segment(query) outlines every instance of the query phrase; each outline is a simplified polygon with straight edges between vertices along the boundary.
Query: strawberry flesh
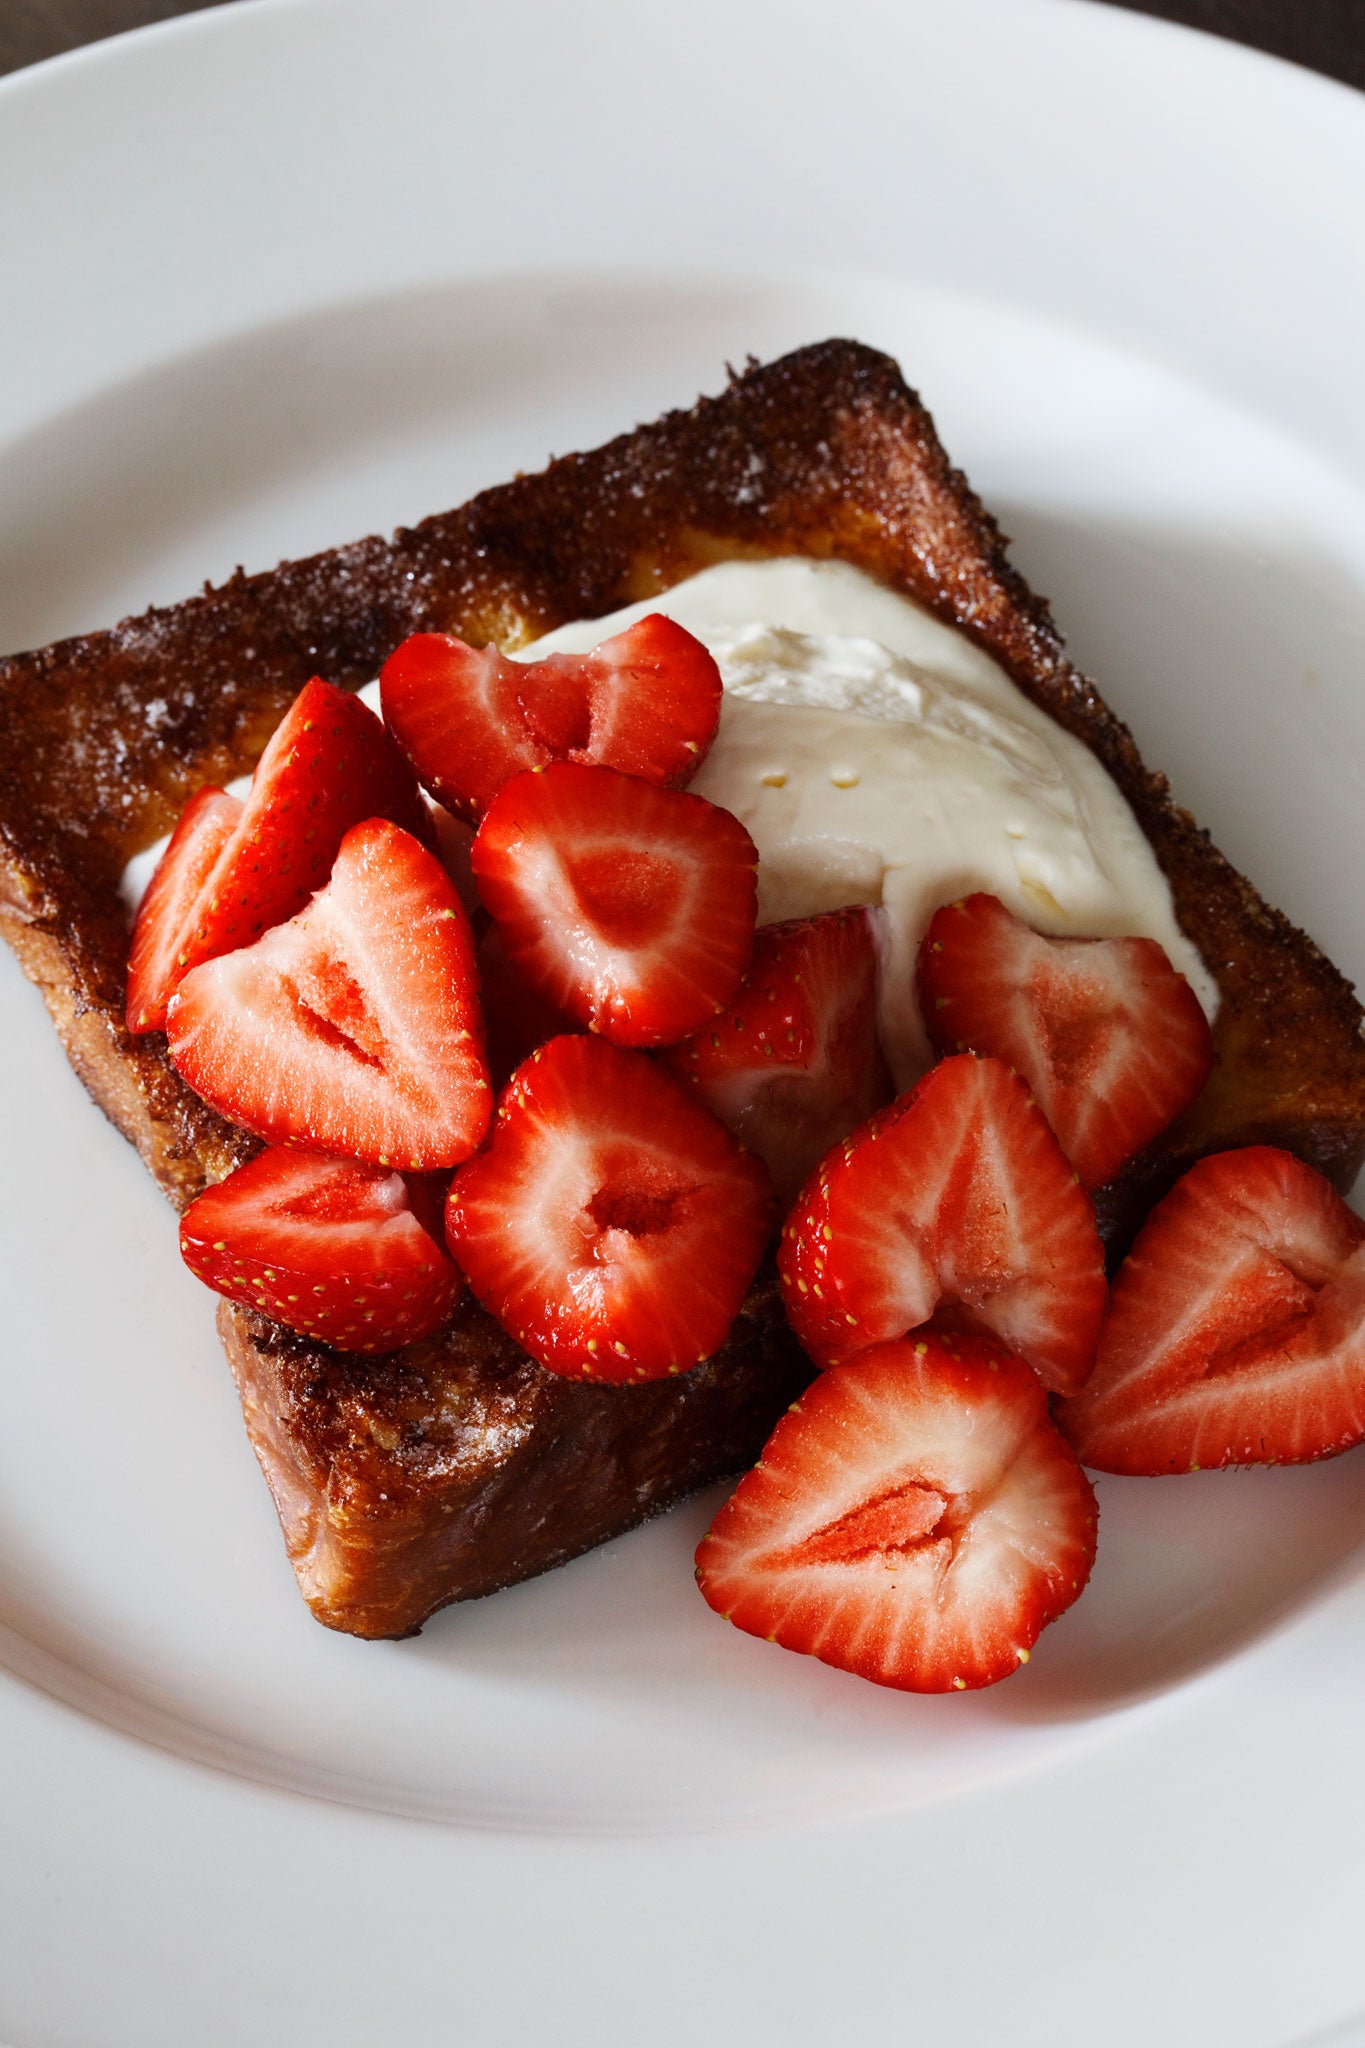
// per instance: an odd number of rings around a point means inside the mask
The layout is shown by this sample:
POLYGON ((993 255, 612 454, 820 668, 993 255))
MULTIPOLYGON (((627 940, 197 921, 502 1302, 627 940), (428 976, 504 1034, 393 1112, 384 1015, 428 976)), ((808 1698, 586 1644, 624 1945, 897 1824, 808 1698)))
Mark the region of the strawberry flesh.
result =
POLYGON ((192 1272, 221 1294, 343 1351, 370 1352, 392 1349, 429 1334, 445 1320, 461 1290, 461 1275, 415 1212, 410 1189, 401 1174, 383 1168, 277 1147, 260 1154, 194 1201, 181 1219, 181 1254, 192 1272))
POLYGON ((172 1061, 191 1087, 222 1114, 264 1139, 416 1171, 453 1166, 477 1148, 487 1127, 492 1100, 483 1053, 472 935, 456 890, 435 858, 401 829, 377 818, 353 829, 342 843, 329 883, 298 917, 267 932, 256 944, 205 963, 185 978, 170 1003, 167 1021, 172 1061))
POLYGON ((540 1001, 621 1046, 652 1046, 676 1042, 731 1002, 750 959, 756 919, 756 850, 747 832, 731 814, 701 799, 604 767, 559 763, 515 777, 495 797, 476 835, 472 857, 476 880, 513 970, 540 1001))
POLYGON ((829 1148, 889 1100, 893 1090, 877 1039, 878 954, 870 913, 854 908, 765 927, 757 932, 749 970, 732 1007, 661 1057, 664 1064, 770 1169, 781 1207, 786 1209, 829 1148))
POLYGON ((1038 934, 990 894, 977 893, 937 911, 919 952, 917 975, 921 1010, 932 1042, 939 1053, 970 1050, 1002 1059, 1024 1077, 1085 1188, 1093 1189, 1112 1179, 1126 1160, 1166 1129, 1203 1089, 1214 1063, 1211 1031, 1197 998, 1159 945, 1148 938, 1058 940, 1038 934))
POLYGON ((184 971, 182 960, 188 934, 195 930, 195 910, 208 880, 237 827, 244 809, 243 802, 217 787, 201 789, 185 807, 141 901, 131 942, 127 990, 127 1025, 134 1034, 164 1027, 166 998, 184 971))
POLYGON ((411 772, 379 720, 359 699, 318 678, 312 679, 287 712, 258 763, 248 797, 192 896, 183 883, 158 892, 163 869, 173 860, 188 874, 174 835, 141 908, 134 933, 128 1007, 129 1029, 138 1033, 164 1028, 166 1004, 177 983, 198 964, 252 943, 264 931, 295 915, 325 882, 346 832, 369 817, 385 817, 426 839, 426 811, 411 772), (167 970, 153 976, 153 959, 167 970))
POLYGON ((650 1060, 595 1039, 565 1035, 549 1042, 515 1073, 501 1099, 490 1146, 453 1176, 446 1217, 448 1243, 478 1299, 539 1363, 560 1374, 614 1382, 647 1380, 681 1372, 710 1356, 724 1341, 757 1269, 772 1222, 773 1204, 766 1170, 650 1060))
POLYGON ((739 1628, 883 1685, 927 1693, 978 1688, 1003 1679, 1026 1661, 1042 1629, 1073 1603, 1086 1583, 1095 1556, 1096 1512, 1093 1492, 1074 1455, 1048 1418, 1045 1394, 1035 1375, 1003 1347, 975 1334, 925 1331, 917 1337, 873 1346, 821 1375, 779 1422, 756 1465, 722 1509, 696 1551, 697 1578, 705 1600, 739 1628))
POLYGON ((668 787, 680 787, 697 771, 715 737, 721 701, 721 676, 708 650, 681 626, 653 613, 584 655, 555 654, 533 663, 511 661, 491 645, 478 651, 451 635, 419 634, 402 643, 380 674, 383 716, 423 783, 440 801, 476 823, 511 776, 558 760, 607 765, 668 787))
POLYGON ((1241 1464, 1304 1462, 1346 1450, 1365 1437, 1365 1227, 1320 1174, 1292 1155, 1271 1147, 1250 1147, 1200 1160, 1153 1211, 1115 1280, 1093 1377, 1077 1398, 1061 1404, 1058 1420, 1086 1464, 1104 1471, 1156 1475, 1241 1464))
POLYGON ((964 1055, 948 1059, 833 1152, 802 1191, 783 1231, 778 1268, 789 1320, 808 1353, 823 1366, 947 1315, 991 1333, 1035 1369, 1049 1390, 1073 1393, 1091 1370, 1106 1296, 1103 1256, 1093 1210, 1024 1084, 1001 1061, 964 1055))

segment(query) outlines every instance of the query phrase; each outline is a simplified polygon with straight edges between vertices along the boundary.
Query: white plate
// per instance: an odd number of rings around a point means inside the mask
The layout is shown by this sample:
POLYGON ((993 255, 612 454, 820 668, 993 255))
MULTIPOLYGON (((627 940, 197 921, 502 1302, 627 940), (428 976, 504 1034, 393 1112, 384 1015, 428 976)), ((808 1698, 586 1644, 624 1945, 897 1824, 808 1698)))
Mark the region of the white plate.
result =
MULTIPOLYGON (((227 572, 408 520, 719 384, 727 361, 844 331, 895 351, 1111 699, 1226 851, 1357 976, 1365 973, 1358 879, 1365 857, 1365 422, 1357 372, 1365 315, 1365 104, 1344 90, 1233 48, 1076 0, 450 4, 452 0, 252 0, 84 52, 0 86, 0 645, 82 629, 227 572)), ((364 1646, 317 1629, 298 1602, 200 1291, 178 1266, 171 1220, 130 1153, 84 1102, 18 972, 0 961, 5 1171, 0 1203, 0 2035, 15 2048, 495 2043, 831 2043, 894 2030, 973 2043, 1287 2046, 1365 2006, 1365 1790, 1357 1764, 1365 1650, 1365 1456, 1297 1472, 1106 1484, 1095 1584, 1010 1684, 983 1698, 906 1701, 757 1645, 716 1624, 689 1587, 702 1502, 513 1594, 438 1618, 415 1644, 364 1646)))

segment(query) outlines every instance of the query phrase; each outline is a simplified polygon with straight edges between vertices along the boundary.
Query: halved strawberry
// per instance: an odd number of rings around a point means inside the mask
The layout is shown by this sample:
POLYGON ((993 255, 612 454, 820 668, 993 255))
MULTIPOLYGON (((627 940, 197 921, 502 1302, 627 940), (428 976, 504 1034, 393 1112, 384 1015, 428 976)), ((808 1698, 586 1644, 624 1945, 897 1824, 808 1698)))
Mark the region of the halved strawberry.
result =
POLYGON ((1058 1420, 1085 1463, 1105 1471, 1156 1475, 1237 1464, 1304 1462, 1344 1451, 1365 1437, 1365 1227, 1320 1174, 1286 1151, 1258 1146, 1203 1158, 1153 1210, 1115 1281, 1092 1380, 1076 1398, 1060 1405, 1058 1420))
POLYGON ((877 1038, 878 954, 870 913, 858 907, 765 927, 757 931, 750 966, 733 1006, 662 1056, 663 1062, 735 1135, 770 1166, 781 1207, 786 1208, 829 1148, 889 1100, 893 1091, 877 1038))
POLYGON ((1054 1391, 1073 1392, 1091 1371, 1106 1294, 1103 1257, 1092 1208, 1024 1084, 1001 1061, 964 1055, 946 1061, 834 1151, 803 1190, 784 1229, 778 1263, 784 1299, 794 1332, 817 1363, 828 1366, 865 1347, 901 1335, 949 1312, 1007 1344, 1054 1391))
POLYGON ((561 1374, 607 1381, 645 1380, 678 1373, 710 1356, 723 1342, 756 1271, 772 1221, 773 1203, 766 1171, 649 1059, 590 1038, 566 1036, 553 1039, 518 1070, 502 1096, 490 1146, 454 1175, 447 1210, 447 1238, 478 1299, 539 1363, 561 1374))
POLYGON ((1097 1188, 1115 1175, 1125 1160, 1165 1129, 1199 1095, 1213 1067, 1211 1030, 1194 993, 1157 942, 1143 938, 1068 940, 1039 935, 990 894, 978 893, 939 909, 929 926, 918 958, 918 985, 925 1026, 938 1052, 971 1050, 1003 1059, 1025 1078, 1085 1188, 1097 1188))
POLYGON ((757 1465, 721 1510, 696 1552, 697 1578, 705 1600, 737 1627, 884 1685, 927 1693, 975 1688, 996 1682, 1026 1662, 1042 1629, 1073 1603, 1086 1583, 1095 1556, 1096 1508, 1092 1490, 1068 1445, 1049 1421, 1044 1393, 1035 1375, 1003 1347, 978 1336, 927 1331, 915 1339, 877 1345, 822 1374, 778 1423, 757 1465))
POLYGON ((385 817, 427 839, 426 810, 410 771, 379 720, 361 701, 319 678, 312 679, 287 712, 258 763, 248 797, 192 898, 182 881, 158 895, 157 884, 180 835, 174 835, 142 906, 134 933, 128 1009, 129 1029, 138 1033, 164 1027, 166 1003, 175 985, 197 964, 251 943, 265 930, 296 914, 326 879, 346 831, 369 817, 385 817), (152 961, 167 971, 152 975, 152 961))
POLYGON ((348 832, 327 885, 300 916, 267 932, 256 944, 205 963, 185 978, 170 1003, 167 1022, 172 1060, 192 1088, 222 1114, 272 1143, 293 1143, 374 1163, 418 1170, 453 1166, 478 1147, 491 1109, 469 923, 453 885, 435 858, 407 833, 377 818, 348 832))
POLYGON ((462 1289, 459 1272, 416 1215, 405 1180, 396 1171, 277 1147, 261 1153, 192 1203, 181 1220, 180 1245, 186 1264, 215 1291, 344 1351, 389 1350, 431 1333, 444 1320, 462 1289))
POLYGON ((756 850, 746 830, 730 813, 695 796, 667 789, 605 767, 561 763, 515 777, 497 794, 477 833, 471 858, 481 895, 497 924, 510 963, 534 994, 566 1015, 620 1045, 649 1046, 676 1042, 732 1000, 751 955, 756 915, 756 850))
POLYGON ((127 994, 127 1020, 129 1031, 136 1033, 164 1026, 166 996, 184 970, 180 961, 188 932, 194 929, 194 913, 204 885, 236 828, 244 808, 241 801, 219 788, 202 788, 184 808, 139 907, 130 949, 127 994))
POLYGON ((560 760, 607 765, 670 787, 682 786, 701 765, 716 733, 721 699, 721 676, 708 650, 680 625, 653 613, 584 655, 555 654, 533 663, 511 661, 492 646, 477 650, 451 635, 418 634, 405 641, 385 664, 381 676, 381 703, 385 719, 425 786, 443 803, 477 822, 502 785, 519 772, 560 760))

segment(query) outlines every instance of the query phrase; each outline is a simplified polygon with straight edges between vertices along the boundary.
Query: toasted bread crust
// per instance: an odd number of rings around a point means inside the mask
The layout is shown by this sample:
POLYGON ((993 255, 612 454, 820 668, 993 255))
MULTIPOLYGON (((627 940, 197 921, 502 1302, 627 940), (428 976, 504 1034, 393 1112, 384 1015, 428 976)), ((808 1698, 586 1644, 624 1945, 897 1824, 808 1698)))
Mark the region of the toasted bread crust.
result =
MULTIPOLYGON (((920 601, 987 649, 1039 705, 1098 755, 1131 804, 1170 883, 1177 916, 1221 988, 1214 1080, 1192 1110, 1098 1198, 1103 1228, 1118 1242, 1163 1187, 1198 1154, 1249 1141, 1286 1145, 1346 1188, 1365 1158, 1365 1053, 1356 998, 1339 972, 1223 859, 1139 756, 1131 735, 1067 658, 1047 607, 1010 567, 998 528, 941 450, 929 416, 887 356, 836 340, 744 372, 720 395, 404 531, 248 577, 113 629, 0 662, 0 713, 12 742, 0 758, 0 925, 44 995, 80 1077, 180 1205, 251 1147, 179 1083, 159 1041, 130 1040, 122 1019, 128 936, 117 884, 128 857, 169 828, 190 793, 248 768, 289 702, 313 672, 359 687, 407 633, 440 629, 513 647, 568 619, 599 614, 667 587, 706 563, 734 554, 839 556, 920 601)), ((485 1431, 487 1466, 452 1511, 432 1493, 405 1544, 371 1544, 369 1586, 353 1530, 392 1521, 379 1507, 397 1467, 373 1455, 381 1376, 226 1310, 226 1338, 261 1459, 281 1496, 292 1465, 318 1513, 353 1532, 345 1566, 300 1570, 318 1618, 361 1633, 406 1633, 436 1606, 544 1568, 752 1455, 755 1412, 772 1420, 804 1372, 780 1326, 751 1306, 734 1362, 705 1368, 755 1391, 705 1408, 696 1374, 658 1390, 588 1391, 617 1417, 617 1437, 591 1455, 632 1471, 633 1431, 650 1435, 658 1455, 632 1513, 579 1480, 565 1493, 536 1455, 518 1456, 524 1480, 500 1505, 498 1563, 483 1536, 447 1544, 441 1532, 509 1478, 485 1431), (557 1534, 540 1526, 547 1488, 562 1500, 557 1534)), ((472 1388, 520 1359, 517 1399, 540 1417, 531 1389, 547 1378, 476 1312, 459 1317, 417 1364, 400 1353, 391 1369, 472 1388)))
POLYGON ((539 1368, 468 1295, 439 1336, 376 1359, 341 1358, 225 1300, 217 1318, 251 1435, 271 1489, 301 1590, 320 1618, 367 1638, 410 1634, 450 1599, 481 1596, 560 1563, 645 1520, 722 1473, 754 1462, 778 1415, 813 1374, 786 1326, 771 1266, 754 1287, 723 1348, 693 1372, 625 1390, 570 1381, 539 1368))

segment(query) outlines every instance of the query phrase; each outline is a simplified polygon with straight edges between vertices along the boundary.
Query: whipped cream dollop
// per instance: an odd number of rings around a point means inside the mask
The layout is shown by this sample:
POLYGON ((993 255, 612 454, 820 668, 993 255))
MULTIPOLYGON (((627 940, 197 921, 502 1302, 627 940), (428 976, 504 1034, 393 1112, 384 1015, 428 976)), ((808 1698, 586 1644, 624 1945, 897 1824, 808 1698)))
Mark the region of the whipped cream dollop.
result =
POLYGON ((648 612, 661 611, 694 632, 714 653, 725 684, 718 738, 690 788, 740 817, 759 848, 759 917, 761 924, 856 903, 881 907, 883 949, 881 1032, 898 1089, 912 1084, 931 1059, 914 992, 915 954, 934 909, 973 890, 989 890, 1038 930, 1069 937, 1142 935, 1159 941, 1212 1018, 1217 986, 1176 922, 1167 883, 1127 803, 1094 755, 1032 703, 986 653, 928 612, 845 563, 784 558, 719 563, 653 598, 604 617, 567 624, 518 652, 520 659, 587 650, 648 612))

